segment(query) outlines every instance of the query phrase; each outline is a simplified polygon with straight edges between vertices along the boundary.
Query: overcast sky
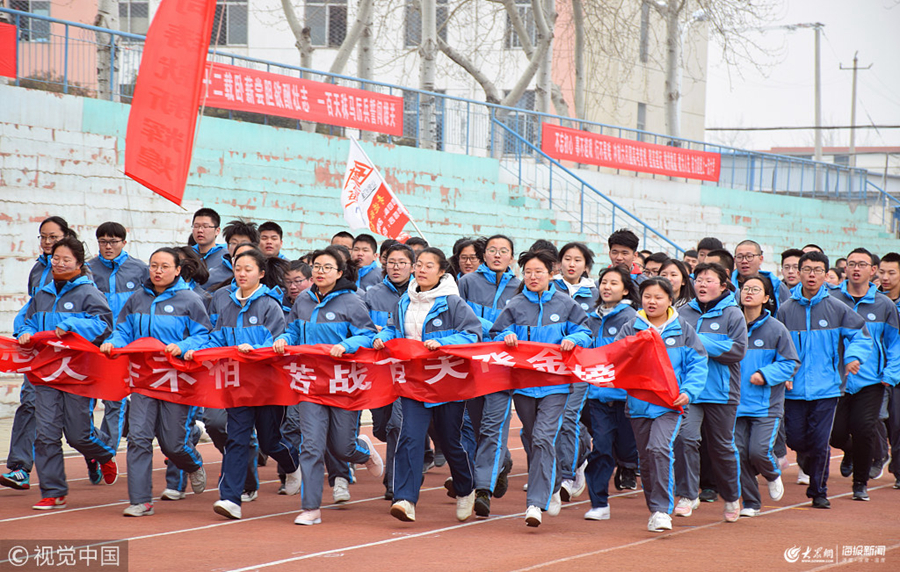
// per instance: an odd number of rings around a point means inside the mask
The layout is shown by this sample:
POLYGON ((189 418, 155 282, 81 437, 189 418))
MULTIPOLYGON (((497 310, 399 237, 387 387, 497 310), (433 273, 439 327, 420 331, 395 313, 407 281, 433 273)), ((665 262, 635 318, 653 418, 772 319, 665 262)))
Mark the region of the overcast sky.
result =
MULTIPOLYGON (((857 101, 857 125, 900 125, 900 0, 784 0, 773 25, 820 22, 824 24, 821 46, 822 125, 850 125, 852 71, 840 71, 839 66, 851 67, 855 50, 859 52, 859 67, 873 64, 871 69, 858 72, 857 101)), ((752 33, 770 54, 763 75, 748 64, 741 65, 740 75, 723 63, 720 51, 715 44, 710 43, 707 94, 706 127, 758 127, 814 125, 814 31, 810 29, 789 30, 771 29, 752 33)), ((811 131, 772 131, 729 133, 707 132, 707 140, 757 149, 767 149, 773 146, 813 146, 813 135, 811 131)), ((900 146, 900 129, 882 130, 878 133, 871 129, 857 131, 856 146, 900 146)), ((849 131, 825 131, 823 145, 849 145, 849 131)))

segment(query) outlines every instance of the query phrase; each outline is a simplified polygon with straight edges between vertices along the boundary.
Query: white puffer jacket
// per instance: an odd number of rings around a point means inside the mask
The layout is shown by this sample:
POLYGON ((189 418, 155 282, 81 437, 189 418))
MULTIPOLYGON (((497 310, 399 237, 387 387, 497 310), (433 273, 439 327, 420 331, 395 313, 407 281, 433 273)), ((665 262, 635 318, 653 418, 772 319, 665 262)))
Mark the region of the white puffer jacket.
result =
POLYGON ((411 277, 407 291, 410 301, 409 306, 405 314, 404 325, 406 337, 413 340, 422 341, 422 334, 426 318, 434 304, 434 300, 438 297, 459 294, 456 282, 450 274, 445 273, 435 287, 425 292, 420 292, 415 277, 411 277))

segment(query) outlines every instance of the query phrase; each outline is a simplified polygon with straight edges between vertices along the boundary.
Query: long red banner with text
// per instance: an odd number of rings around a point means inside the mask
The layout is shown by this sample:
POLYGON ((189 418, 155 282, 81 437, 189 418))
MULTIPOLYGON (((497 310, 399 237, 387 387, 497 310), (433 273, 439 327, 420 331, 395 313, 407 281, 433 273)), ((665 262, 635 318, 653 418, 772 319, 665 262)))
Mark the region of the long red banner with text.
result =
POLYGON ((329 356, 330 345, 290 346, 282 356, 267 348, 241 354, 233 346, 196 351, 191 362, 165 355, 163 343, 146 337, 113 352, 111 358, 100 353, 97 347, 79 336, 70 334, 60 339, 52 332, 37 333, 31 346, 22 347, 12 338, 0 337, 0 371, 28 374, 29 381, 87 397, 118 400, 133 392, 171 402, 217 408, 274 404, 286 405, 309 401, 351 410, 371 409, 389 404, 401 396, 432 403, 464 400, 503 390, 552 385, 583 381, 597 385, 622 388, 634 397, 669 407, 680 392, 664 346, 656 331, 649 330, 601 348, 562 352, 557 345, 523 342, 514 348, 495 342, 448 346, 431 352, 420 342, 403 339, 389 341, 384 351, 365 349, 339 359, 329 356))
POLYGON ((206 62, 206 95, 205 104, 210 107, 286 117, 338 126, 348 127, 399 136, 403 136, 403 98, 399 97, 303 79, 220 63, 206 62))
POLYGON ((585 131, 542 123, 542 151, 552 158, 625 170, 658 174, 681 178, 696 179, 718 182, 721 165, 721 156, 717 153, 697 151, 670 146, 647 143, 596 134, 585 131))

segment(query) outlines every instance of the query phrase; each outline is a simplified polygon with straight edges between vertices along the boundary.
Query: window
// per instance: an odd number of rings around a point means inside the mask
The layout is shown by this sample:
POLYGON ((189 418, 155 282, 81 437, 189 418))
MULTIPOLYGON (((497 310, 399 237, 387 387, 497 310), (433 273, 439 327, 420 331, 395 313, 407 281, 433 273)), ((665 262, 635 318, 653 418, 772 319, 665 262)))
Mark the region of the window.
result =
MULTIPOLYGON (((419 9, 420 4, 418 0, 406 0, 405 37, 405 47, 414 47, 419 45, 421 41, 422 19, 419 9)), ((436 24, 438 37, 446 42, 447 40, 447 24, 449 13, 448 0, 436 0, 436 24)))
MULTIPOLYGON (((404 91, 404 137, 409 137, 416 140, 418 144, 423 138, 420 129, 419 121, 420 115, 419 108, 422 95, 418 92, 404 91)), ((445 100, 443 97, 435 97, 434 105, 435 121, 435 150, 443 150, 443 136, 445 100)), ((445 93, 445 90, 436 89, 435 93, 445 93)))
POLYGON ((850 154, 835 154, 833 157, 833 163, 837 165, 844 166, 850 166, 850 154))
POLYGON ((650 15, 650 6, 648 2, 644 1, 641 7, 640 37, 639 50, 639 59, 641 63, 647 63, 649 60, 649 37, 650 15))
MULTIPOLYGON (((638 102, 637 107, 637 121, 636 128, 641 131, 646 131, 646 114, 647 108, 645 103, 638 102)), ((645 133, 637 133, 636 135, 638 141, 644 141, 645 133)))
POLYGON ((216 7, 210 43, 214 45, 246 45, 248 41, 248 0, 218 0, 216 7))
MULTIPOLYGON (((539 128, 538 117, 531 113, 511 113, 502 121, 525 140, 533 144, 537 143, 537 135, 539 128)), ((511 134, 504 131, 504 137, 503 150, 504 154, 515 154, 518 146, 518 151, 523 154, 532 154, 533 150, 511 134)), ((536 99, 534 90, 526 90, 513 107, 525 110, 534 111, 536 99)))
MULTIPOLYGON (((532 44, 536 44, 536 29, 530 0, 516 0, 516 7, 519 17, 523 24, 530 39, 532 44)), ((506 31, 504 41, 504 47, 507 49, 515 49, 523 47, 521 41, 512 24, 512 21, 507 14, 506 21, 506 31)))
POLYGON ((145 0, 119 0, 118 6, 119 12, 119 27, 120 31, 142 35, 146 35, 149 25, 149 3, 145 0))
POLYGON ((322 47, 339 47, 343 42, 347 34, 348 22, 347 0, 307 0, 305 10, 305 25, 310 28, 311 42, 313 46, 322 47))
MULTIPOLYGON (((19 39, 25 41, 33 41, 44 42, 49 41, 50 33, 50 21, 22 17, 19 21, 19 39)), ((44 16, 50 16, 50 1, 22 0, 12 0, 8 3, 10 9, 22 11, 44 16)), ((15 23, 15 17, 12 22, 15 23)))

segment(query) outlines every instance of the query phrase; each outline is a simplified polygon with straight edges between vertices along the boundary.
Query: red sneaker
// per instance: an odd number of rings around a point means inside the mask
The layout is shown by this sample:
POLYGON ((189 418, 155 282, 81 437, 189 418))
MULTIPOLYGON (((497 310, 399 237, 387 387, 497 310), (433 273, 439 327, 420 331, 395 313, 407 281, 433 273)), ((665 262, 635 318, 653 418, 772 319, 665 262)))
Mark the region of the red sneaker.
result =
POLYGON ((33 506, 33 510, 41 510, 66 509, 66 496, 61 497, 50 497, 44 498, 33 506))
POLYGON ((117 481, 118 475, 117 466, 115 456, 108 461, 100 465, 100 469, 103 477, 103 481, 108 485, 113 485, 117 481))

